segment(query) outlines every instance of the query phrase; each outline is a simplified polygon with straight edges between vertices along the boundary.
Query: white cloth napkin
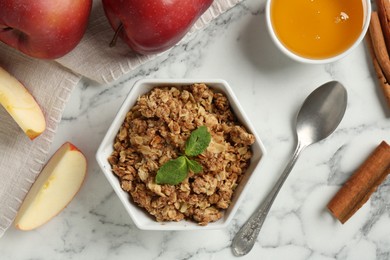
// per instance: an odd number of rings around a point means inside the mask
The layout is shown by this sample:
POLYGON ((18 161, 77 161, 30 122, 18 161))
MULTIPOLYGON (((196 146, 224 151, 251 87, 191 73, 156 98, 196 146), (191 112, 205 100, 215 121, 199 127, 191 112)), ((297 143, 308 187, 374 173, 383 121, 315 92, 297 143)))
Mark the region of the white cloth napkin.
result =
POLYGON ((43 110, 47 125, 46 131, 33 141, 26 136, 3 107, 0 107, 0 202, 0 237, 11 224, 22 201, 26 193, 36 178, 47 158, 52 140, 55 134, 57 125, 60 122, 63 110, 72 90, 81 77, 63 68, 58 64, 54 62, 36 60, 23 55, 3 44, 0 44, 0 65, 22 82, 34 97, 43 110))
MULTIPOLYGON (((128 73, 156 57, 157 55, 144 56, 135 54, 120 39, 114 48, 107 47, 114 33, 104 14, 100 0, 94 0, 94 4, 86 33, 80 43, 74 50, 63 57, 54 61, 40 60, 27 57, 0 42, 0 65, 21 81, 35 98, 42 109, 46 119, 47 127, 46 131, 33 141, 29 140, 4 109, 0 107, 0 238, 12 223, 21 204, 26 194, 37 177, 47 160, 50 152, 50 146, 55 135, 57 126, 60 121, 66 103, 72 91, 83 76, 100 83, 108 83, 118 79, 123 75, 128 73)), ((202 29, 215 18, 234 6, 243 0, 215 0, 212 5, 196 23, 181 43, 188 41, 193 33, 202 29)))
MULTIPOLYGON (((145 63, 155 58, 158 55, 150 55, 146 56, 134 54, 123 41, 118 40, 116 46, 112 48, 108 46, 114 34, 113 30, 107 21, 102 7, 99 1, 94 4, 88 29, 81 43, 69 54, 57 60, 60 64, 93 80, 102 83, 108 83, 118 79, 123 75, 128 73, 145 63)), ((195 24, 191 30, 181 42, 182 43, 188 41, 193 33, 202 29, 214 19, 243 0, 214 0, 212 5, 195 24)))

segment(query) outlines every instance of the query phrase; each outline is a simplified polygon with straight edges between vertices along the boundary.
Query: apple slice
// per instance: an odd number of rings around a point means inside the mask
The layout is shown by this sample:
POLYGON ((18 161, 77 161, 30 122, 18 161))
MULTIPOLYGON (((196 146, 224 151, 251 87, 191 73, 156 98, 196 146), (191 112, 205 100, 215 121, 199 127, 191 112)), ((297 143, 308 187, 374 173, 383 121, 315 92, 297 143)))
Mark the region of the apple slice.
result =
POLYGON ((70 202, 80 189, 85 178, 87 170, 87 162, 85 157, 77 147, 67 141, 60 147, 50 159, 27 194, 18 212, 14 223, 16 228, 23 230, 32 230, 46 223, 64 209, 70 202))
POLYGON ((46 127, 46 123, 42 111, 39 106, 35 100, 25 87, 15 78, 2 68, 0 66, 0 103, 8 112, 31 140, 32 140, 38 136, 44 131, 46 127))

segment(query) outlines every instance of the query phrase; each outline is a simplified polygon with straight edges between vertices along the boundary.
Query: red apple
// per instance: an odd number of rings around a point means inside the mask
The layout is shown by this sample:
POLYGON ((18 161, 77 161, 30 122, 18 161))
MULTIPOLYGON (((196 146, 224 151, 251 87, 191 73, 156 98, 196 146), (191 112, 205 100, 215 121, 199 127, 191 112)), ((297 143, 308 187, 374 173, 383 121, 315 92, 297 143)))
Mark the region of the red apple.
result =
POLYGON ((196 21, 208 8, 212 4, 213 0, 124 0, 120 1, 116 0, 102 0, 104 9, 107 17, 114 30, 118 32, 119 36, 135 51, 142 54, 149 54, 161 52, 170 48, 182 39, 196 21))
POLYGON ((47 59, 53 59, 61 57, 73 49, 79 42, 85 32, 92 5, 92 0, 0 0, 0 41, 5 43, 32 57, 47 59))

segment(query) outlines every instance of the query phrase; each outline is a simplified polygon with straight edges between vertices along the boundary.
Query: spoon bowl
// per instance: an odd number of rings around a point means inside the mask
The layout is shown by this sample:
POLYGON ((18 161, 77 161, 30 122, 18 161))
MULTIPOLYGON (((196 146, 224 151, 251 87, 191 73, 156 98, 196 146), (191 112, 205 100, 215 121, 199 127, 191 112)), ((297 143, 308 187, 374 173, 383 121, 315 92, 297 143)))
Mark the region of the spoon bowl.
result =
POLYGON ((337 127, 341 121, 345 113, 347 104, 347 93, 342 84, 336 81, 330 81, 320 86, 309 95, 304 102, 298 114, 296 122, 297 143, 295 151, 290 161, 281 175, 273 188, 264 201, 237 233, 232 242, 232 248, 234 255, 239 256, 246 255, 252 248, 268 213, 277 195, 296 162, 301 152, 305 147, 322 140, 329 136, 337 127))
POLYGON ((304 145, 306 146, 326 138, 337 128, 343 117, 346 109, 347 99, 347 93, 342 84, 336 81, 330 81, 313 91, 305 100, 298 114, 296 122, 296 131, 298 136, 298 140, 304 145))

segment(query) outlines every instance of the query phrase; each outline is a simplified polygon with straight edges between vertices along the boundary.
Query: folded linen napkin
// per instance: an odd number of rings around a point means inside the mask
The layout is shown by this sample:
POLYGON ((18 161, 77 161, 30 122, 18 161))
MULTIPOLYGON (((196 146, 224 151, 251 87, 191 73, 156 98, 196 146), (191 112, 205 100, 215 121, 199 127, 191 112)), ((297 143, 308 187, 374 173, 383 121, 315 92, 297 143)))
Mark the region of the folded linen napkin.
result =
POLYGON ((72 90, 81 77, 65 69, 55 62, 43 61, 30 58, 23 55, 3 44, 0 44, 0 65, 21 81, 35 98, 37 102, 42 108, 46 121, 47 126, 46 131, 33 141, 30 140, 2 107, 0 107, 0 209, 0 237, 11 224, 22 201, 26 193, 37 176, 46 160, 49 152, 50 146, 55 134, 57 125, 60 122, 63 110, 72 90))
MULTIPOLYGON (((71 70, 100 83, 108 83, 118 79, 123 75, 128 73, 149 61, 164 53, 156 55, 138 55, 132 52, 126 44, 122 41, 118 40, 116 46, 112 48, 108 46, 114 34, 113 30, 107 21, 102 7, 99 1, 95 1, 91 15, 88 29, 81 43, 69 54, 57 60, 61 64, 71 70)), ((243 0, 214 0, 212 5, 200 18, 186 36, 179 44, 188 41, 195 32, 202 29, 218 16, 237 4, 243 0)))
MULTIPOLYGON (((94 0, 94 3, 87 31, 79 45, 71 52, 63 57, 54 61, 39 60, 27 57, 0 42, 0 65, 21 81, 35 98, 43 110, 47 124, 47 130, 33 141, 29 140, 4 109, 0 107, 0 228, 0 238, 12 223, 16 215, 17 211, 29 189, 36 179, 47 160, 50 152, 50 146, 55 135, 57 126, 60 121, 66 103, 72 91, 83 76, 100 83, 107 83, 112 82, 158 56, 154 55, 145 56, 134 54, 122 41, 118 41, 114 48, 109 48, 108 45, 114 33, 106 18, 102 7, 101 0, 94 0)), ((181 43, 189 40, 192 34, 204 28, 207 24, 220 15, 243 0, 215 0, 212 5, 196 23, 181 43)))

